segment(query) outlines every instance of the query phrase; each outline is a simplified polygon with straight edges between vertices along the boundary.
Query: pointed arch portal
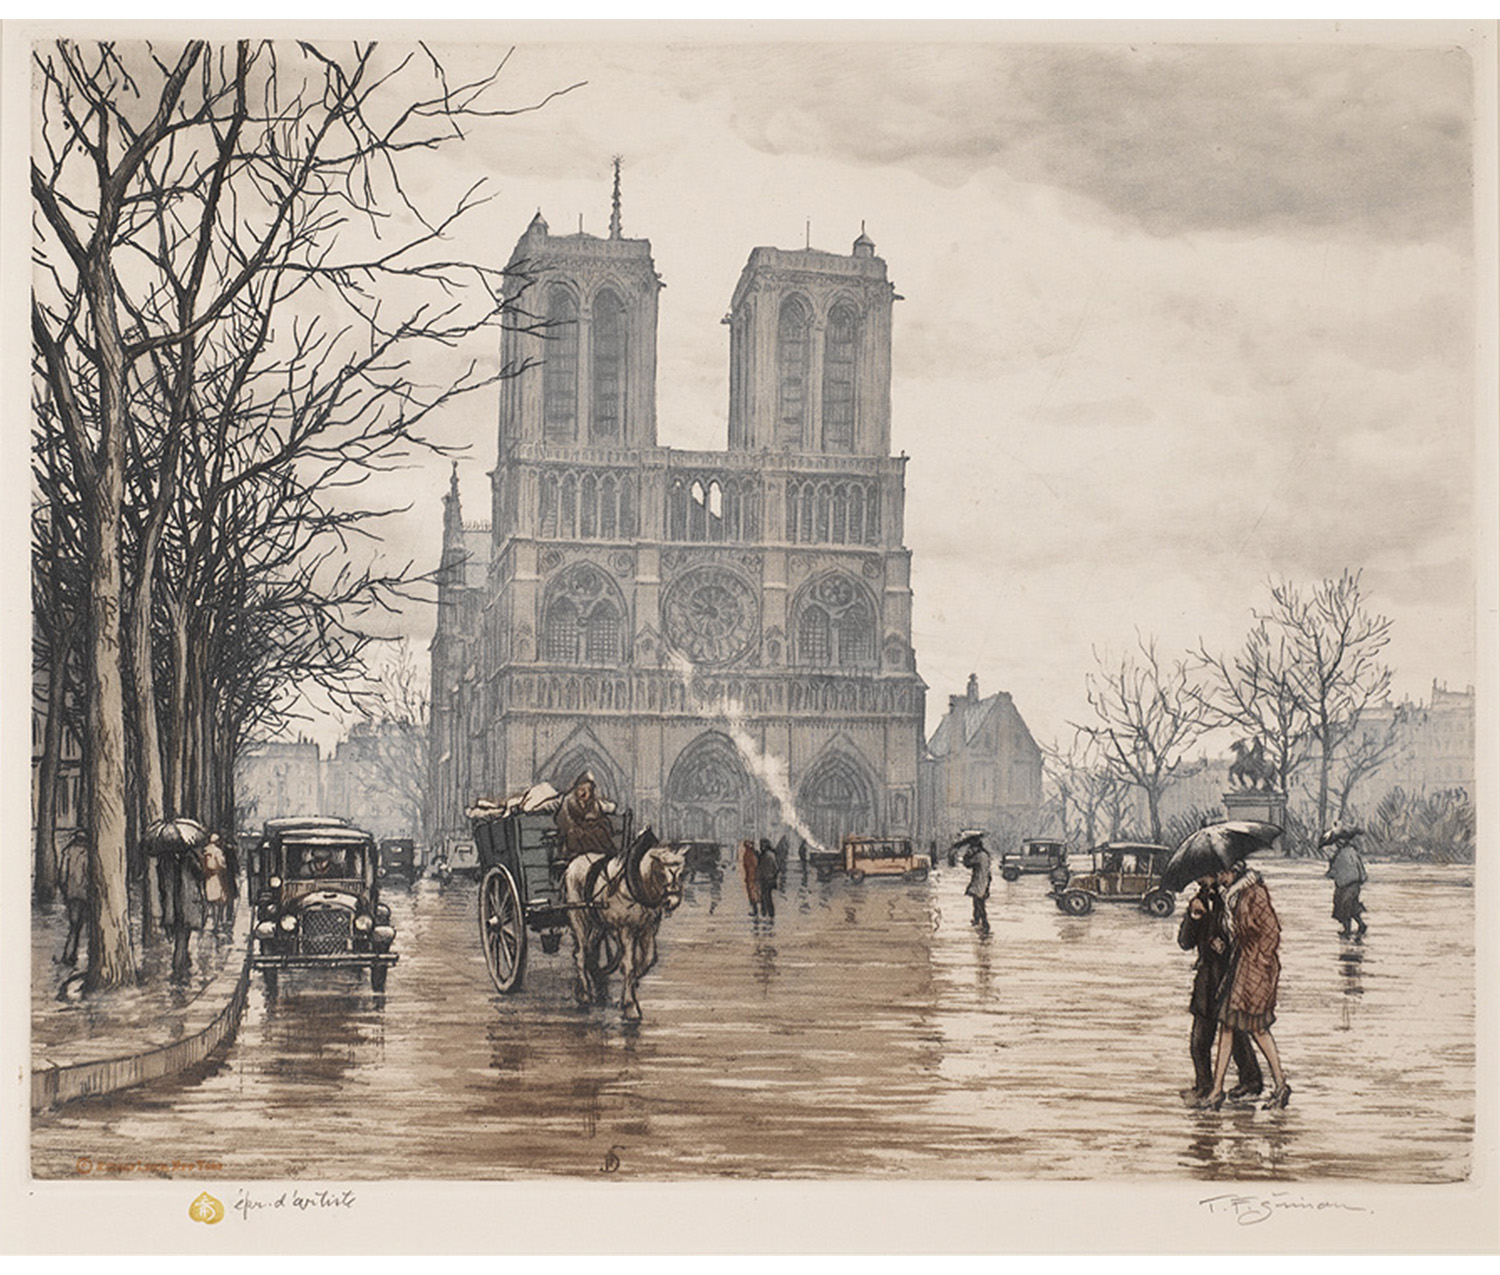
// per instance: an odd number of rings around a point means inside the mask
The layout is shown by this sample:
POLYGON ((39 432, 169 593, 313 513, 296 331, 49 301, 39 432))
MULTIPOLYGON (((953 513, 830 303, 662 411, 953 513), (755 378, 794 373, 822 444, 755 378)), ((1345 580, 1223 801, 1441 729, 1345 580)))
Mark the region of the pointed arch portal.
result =
POLYGON ((756 787, 732 741, 721 733, 713 732, 698 737, 681 752, 670 770, 665 795, 666 827, 670 838, 689 840, 714 840, 728 845, 756 833, 756 787))
POLYGON ((826 849, 835 850, 841 846, 846 835, 853 834, 871 835, 880 833, 875 787, 863 764, 845 753, 835 752, 829 754, 813 766, 802 781, 798 794, 798 812, 826 849))

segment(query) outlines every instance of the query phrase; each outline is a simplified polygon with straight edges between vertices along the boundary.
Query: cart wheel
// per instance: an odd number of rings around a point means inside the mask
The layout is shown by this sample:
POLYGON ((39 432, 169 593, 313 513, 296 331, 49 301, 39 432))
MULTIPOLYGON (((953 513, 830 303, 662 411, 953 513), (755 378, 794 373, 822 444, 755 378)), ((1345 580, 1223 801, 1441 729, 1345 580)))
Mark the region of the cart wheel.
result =
POLYGON ((479 926, 488 968, 496 989, 503 994, 516 990, 521 984, 525 968, 527 936, 523 912, 516 883, 506 867, 497 866, 488 870, 483 879, 479 895, 479 926))
POLYGON ((855 884, 862 883, 865 879, 865 873, 861 870, 855 869, 849 872, 849 879, 855 884))
POLYGON ((388 966, 381 964, 370 966, 370 983, 372 991, 376 993, 383 993, 386 988, 388 966))
POLYGON ((1076 916, 1083 916, 1089 914, 1092 909, 1092 901, 1087 894, 1075 890, 1066 892, 1062 899, 1062 905, 1065 911, 1076 916))
POLYGON ((1151 915, 1159 918, 1171 915, 1175 907, 1175 897, 1164 891, 1155 891, 1145 897, 1142 908, 1151 915))
POLYGON ((1009 866, 1002 868, 1001 874, 1003 879, 1008 882, 1013 882, 1019 879, 1022 874, 1018 868, 1009 866))

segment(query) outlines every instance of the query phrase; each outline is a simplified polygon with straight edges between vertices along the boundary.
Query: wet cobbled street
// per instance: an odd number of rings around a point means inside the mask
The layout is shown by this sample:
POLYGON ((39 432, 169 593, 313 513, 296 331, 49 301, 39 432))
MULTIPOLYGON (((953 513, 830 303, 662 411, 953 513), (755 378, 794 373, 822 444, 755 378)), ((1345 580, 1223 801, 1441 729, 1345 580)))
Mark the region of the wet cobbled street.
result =
POLYGON ((965 870, 945 868, 925 883, 805 881, 792 864, 775 921, 753 921, 736 878, 690 883, 683 906, 662 925, 660 962, 641 984, 642 1024, 624 1025, 617 1005, 585 1010, 572 1005, 570 944, 549 956, 533 941, 524 988, 507 998, 494 993, 477 938, 475 883, 457 880, 389 890, 401 957, 383 999, 350 976, 289 978, 271 1001, 257 978, 238 1038, 221 1057, 194 1074, 34 1118, 32 1160, 37 1177, 71 1177, 76 1158, 220 1161, 224 1178, 518 1178, 615 1173, 626 1178, 981 1178, 1449 1182, 1468 1174, 1474 1118, 1474 907, 1471 868, 1371 864, 1369 935, 1362 944, 1338 938, 1321 864, 1267 860, 1262 866, 1283 926, 1281 997, 1274 1031, 1295 1092, 1288 1109, 1187 1110, 1178 1092, 1193 1079, 1187 1049, 1192 958, 1174 941, 1182 910, 1161 921, 1125 905, 1076 919, 1055 909, 1042 877, 995 883, 988 940, 970 928, 965 870))

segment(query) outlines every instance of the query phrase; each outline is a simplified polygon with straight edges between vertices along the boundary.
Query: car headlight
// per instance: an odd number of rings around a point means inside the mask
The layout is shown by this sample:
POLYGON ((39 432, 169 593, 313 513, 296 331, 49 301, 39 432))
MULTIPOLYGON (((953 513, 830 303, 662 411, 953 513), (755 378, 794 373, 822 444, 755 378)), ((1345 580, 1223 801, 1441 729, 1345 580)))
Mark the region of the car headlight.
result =
POLYGON ((268 884, 271 889, 278 889, 282 884, 282 879, 278 876, 273 875, 268 880, 268 884))
POLYGON ((373 932, 373 938, 380 942, 388 944, 393 941, 395 934, 395 929, 390 926, 376 926, 373 932))
POLYGON ((353 924, 354 929, 362 933, 368 931, 372 928, 373 922, 372 917, 362 914, 355 917, 353 924))
POLYGON ((377 904, 375 911, 375 916, 378 921, 384 923, 389 922, 390 918, 390 911, 389 907, 383 904, 377 904))
POLYGON ((260 921, 255 927, 254 931, 256 936, 261 939, 269 939, 275 936, 276 929, 275 924, 271 921, 260 921))
POLYGON ((282 917, 279 923, 281 930, 289 933, 294 931, 297 927, 297 918, 293 914, 289 914, 282 917))

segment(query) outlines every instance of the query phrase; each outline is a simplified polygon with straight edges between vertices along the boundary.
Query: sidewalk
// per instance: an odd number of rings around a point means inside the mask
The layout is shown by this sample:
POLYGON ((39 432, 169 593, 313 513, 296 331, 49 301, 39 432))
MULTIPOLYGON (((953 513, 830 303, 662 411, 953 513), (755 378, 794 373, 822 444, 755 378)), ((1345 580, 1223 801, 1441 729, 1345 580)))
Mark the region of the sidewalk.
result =
POLYGON ((34 1111, 86 1094, 104 1093, 167 1075, 203 1059, 234 1033, 244 995, 250 911, 241 901, 230 933, 199 932, 192 941, 192 971, 186 984, 170 983, 171 941, 160 939, 144 947, 135 936, 141 978, 136 986, 111 989, 86 998, 58 998, 66 983, 86 968, 86 938, 75 967, 60 964, 68 927, 62 903, 32 910, 32 1004, 31 1027, 32 1105, 34 1111))

